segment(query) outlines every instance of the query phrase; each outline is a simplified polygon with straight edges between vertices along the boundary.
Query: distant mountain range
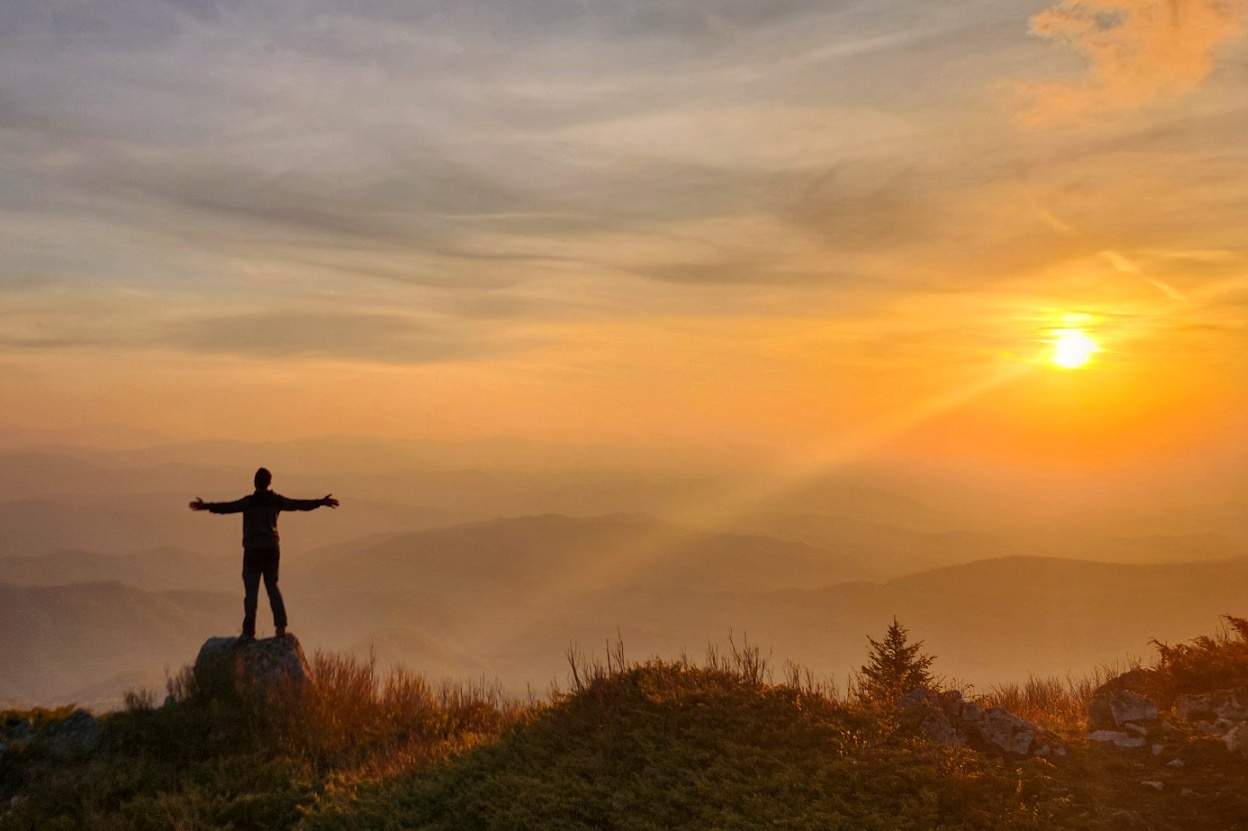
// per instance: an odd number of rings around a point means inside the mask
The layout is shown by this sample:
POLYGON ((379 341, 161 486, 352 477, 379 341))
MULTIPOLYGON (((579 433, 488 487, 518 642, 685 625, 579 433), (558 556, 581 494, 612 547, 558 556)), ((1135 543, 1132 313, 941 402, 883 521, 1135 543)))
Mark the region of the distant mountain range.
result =
POLYGON ((825 585, 863 577, 863 568, 855 560, 799 543, 764 536, 693 531, 644 515, 613 515, 589 518, 554 514, 494 520, 395 536, 362 547, 344 546, 308 555, 314 562, 291 579, 311 581, 319 585, 351 585, 373 591, 384 591, 398 585, 419 586, 423 592, 494 598, 521 594, 530 597, 558 588, 558 594, 582 594, 596 590, 646 587, 703 591, 764 591, 803 586, 825 585))
POLYGON ((241 615, 239 599, 227 595, 202 592, 151 592, 113 582, 46 587, 21 587, 0 583, 0 690, 9 698, 8 704, 51 703, 68 701, 95 685, 91 700, 82 703, 114 702, 130 681, 176 671, 193 658, 208 633, 220 630, 220 621, 241 615), (118 685, 108 689, 99 685, 111 679, 118 685))
MULTIPOLYGON (((382 666, 398 661, 435 676, 498 677, 515 689, 564 679, 568 644, 598 652, 619 634, 629 656, 696 654, 735 635, 839 680, 864 660, 867 635, 880 635, 895 615, 937 656, 936 671, 980 686, 1034 674, 1063 676, 1149 652, 1149 638, 1176 642, 1210 630, 1220 613, 1248 614, 1248 557, 1159 565, 1129 565, 1036 557, 993 558, 871 583, 855 558, 839 557, 810 545, 760 535, 696 532, 646 516, 620 515, 586 518, 544 514, 389 535, 284 555, 282 581, 295 630, 306 645, 374 656, 382 666)), ((237 632, 241 603, 237 556, 207 558, 174 549, 122 556, 72 552, 0 560, 0 653, 0 703, 55 703, 71 696, 114 701, 125 685, 190 661, 204 638, 237 632), (179 574, 205 591, 167 591, 179 574), (90 581, 112 572, 129 583, 90 581)), ((261 624, 269 620, 266 602, 261 600, 261 624)))

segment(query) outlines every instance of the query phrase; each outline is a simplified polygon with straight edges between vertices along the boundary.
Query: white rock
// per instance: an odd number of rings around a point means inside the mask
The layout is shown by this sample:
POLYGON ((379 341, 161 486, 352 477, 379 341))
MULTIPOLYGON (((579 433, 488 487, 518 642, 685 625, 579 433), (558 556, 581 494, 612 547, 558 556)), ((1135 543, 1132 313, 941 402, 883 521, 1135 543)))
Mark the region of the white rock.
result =
POLYGON ((1143 786, 1159 792, 1164 789, 1164 783, 1159 781, 1144 781, 1140 783, 1143 786))
POLYGON ((1177 758, 1167 763, 1167 767, 1180 768, 1185 766, 1184 761, 1177 758))

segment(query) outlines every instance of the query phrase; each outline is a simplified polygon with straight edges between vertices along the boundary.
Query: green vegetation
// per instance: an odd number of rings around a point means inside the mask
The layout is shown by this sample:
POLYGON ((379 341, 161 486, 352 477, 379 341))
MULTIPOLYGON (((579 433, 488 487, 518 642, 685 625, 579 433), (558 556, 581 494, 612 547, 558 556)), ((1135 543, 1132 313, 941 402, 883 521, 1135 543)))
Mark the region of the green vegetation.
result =
POLYGON ((1223 615, 1224 627, 1213 636, 1200 636, 1187 643, 1171 646, 1153 641, 1160 655, 1153 671, 1152 691, 1162 705, 1170 705, 1179 693, 1204 693, 1219 689, 1248 686, 1248 619, 1223 615))
POLYGON ((894 617, 882 640, 878 641, 868 636, 870 648, 868 662, 860 669, 857 693, 863 700, 885 705, 892 705, 903 695, 917 688, 927 688, 933 686, 933 678, 929 670, 935 658, 922 652, 923 642, 909 643, 908 630, 894 617))
MULTIPOLYGON (((1184 733, 1174 756, 1093 746, 1082 740, 1073 715, 1090 684, 1033 682, 996 691, 996 701, 1065 734, 1070 746, 1065 759, 1013 761, 927 742, 900 715, 827 687, 792 666, 778 683, 756 647, 709 653, 705 662, 626 662, 619 646, 600 664, 571 653, 573 688, 542 701, 513 702, 485 685, 437 686, 403 671, 379 678, 372 664, 319 653, 312 662, 317 683, 299 698, 207 698, 186 672, 172 682, 173 704, 157 708, 152 695, 131 695, 127 710, 103 716, 104 745, 84 760, 56 761, 37 740, 38 725, 25 729, 28 739, 11 738, 27 714, 6 713, 0 768, 0 829, 234 829, 634 829, 1062 829, 1248 829, 1247 759, 1230 756, 1216 738, 1184 733), (1140 786, 1143 781, 1163 782, 1163 792, 1140 786)), ((1225 657, 1230 646, 1209 647, 1198 640, 1183 655, 1195 669, 1203 653, 1225 657)), ((44 723, 66 714, 44 711, 44 723)))

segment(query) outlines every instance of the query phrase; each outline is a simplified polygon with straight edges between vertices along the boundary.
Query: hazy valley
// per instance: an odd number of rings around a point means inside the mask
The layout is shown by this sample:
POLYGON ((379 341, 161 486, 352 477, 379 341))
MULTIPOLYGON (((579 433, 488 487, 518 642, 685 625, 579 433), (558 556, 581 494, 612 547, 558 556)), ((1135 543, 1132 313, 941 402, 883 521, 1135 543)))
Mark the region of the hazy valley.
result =
POLYGON ((1158 514, 1123 504, 1096 516, 967 486, 958 491, 888 472, 858 471, 774 489, 765 499, 731 502, 749 483, 750 471, 554 447, 413 446, 401 452, 362 443, 327 441, 286 446, 212 445, 87 452, 61 447, 7 455, 0 462, 0 583, 3 593, 0 698, 9 704, 80 702, 111 707, 128 687, 160 688, 208 636, 235 633, 241 613, 238 518, 195 515, 185 509, 188 498, 231 499, 246 492, 247 473, 261 462, 276 468, 276 490, 299 497, 332 491, 344 501, 341 510, 284 515, 282 584, 295 630, 306 645, 374 657, 380 665, 402 664, 435 677, 497 678, 514 690, 564 682, 568 647, 594 653, 620 637, 629 656, 700 654, 709 644, 747 637, 780 664, 790 659, 840 682, 861 662, 866 638, 897 616, 927 643, 944 675, 981 686, 1039 675, 1078 674, 1149 651, 1149 639, 1180 640, 1210 628, 1222 612, 1236 613, 1248 591, 1248 559, 1235 556, 1243 543, 1239 518, 1221 502, 1158 514))

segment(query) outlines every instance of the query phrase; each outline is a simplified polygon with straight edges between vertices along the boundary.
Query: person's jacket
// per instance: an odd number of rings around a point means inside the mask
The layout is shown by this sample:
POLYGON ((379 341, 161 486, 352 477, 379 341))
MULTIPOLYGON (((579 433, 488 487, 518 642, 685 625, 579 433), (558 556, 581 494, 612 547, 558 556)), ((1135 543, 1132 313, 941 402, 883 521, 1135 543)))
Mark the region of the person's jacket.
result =
POLYGON ((215 514, 243 513, 243 533, 242 542, 244 549, 279 549, 277 522, 280 511, 310 511, 324 504, 318 499, 305 500, 291 499, 267 489, 257 491, 240 499, 230 502, 205 503, 206 510, 215 514))

